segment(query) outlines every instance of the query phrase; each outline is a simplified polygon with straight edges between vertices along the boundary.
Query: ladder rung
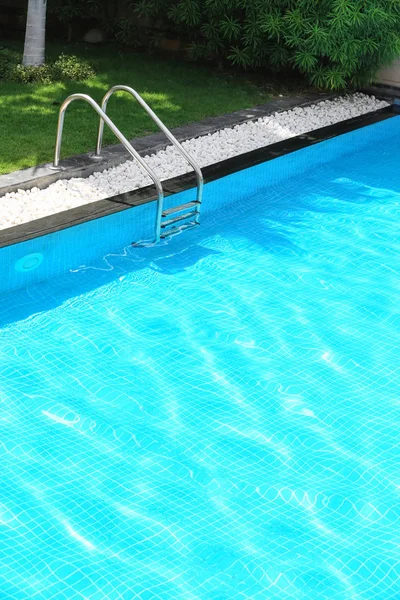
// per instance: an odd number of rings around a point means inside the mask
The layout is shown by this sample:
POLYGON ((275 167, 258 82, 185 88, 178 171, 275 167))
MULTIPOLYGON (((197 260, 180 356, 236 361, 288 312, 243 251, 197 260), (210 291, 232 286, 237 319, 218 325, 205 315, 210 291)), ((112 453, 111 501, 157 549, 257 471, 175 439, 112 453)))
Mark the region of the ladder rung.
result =
POLYGON ((188 203, 177 206, 167 209, 162 212, 162 216, 164 217, 177 212, 180 212, 189 208, 191 208, 199 205, 201 203, 197 201, 192 201, 194 202, 188 202, 188 203))
POLYGON ((171 235, 173 235, 187 229, 190 229, 200 224, 192 220, 192 222, 164 231, 161 233, 160 238, 165 238, 171 235))
POLYGON ((191 212, 185 213, 182 215, 180 215, 165 221, 161 223, 161 228, 164 228, 177 222, 190 218, 197 216, 197 212, 193 211, 191 212))

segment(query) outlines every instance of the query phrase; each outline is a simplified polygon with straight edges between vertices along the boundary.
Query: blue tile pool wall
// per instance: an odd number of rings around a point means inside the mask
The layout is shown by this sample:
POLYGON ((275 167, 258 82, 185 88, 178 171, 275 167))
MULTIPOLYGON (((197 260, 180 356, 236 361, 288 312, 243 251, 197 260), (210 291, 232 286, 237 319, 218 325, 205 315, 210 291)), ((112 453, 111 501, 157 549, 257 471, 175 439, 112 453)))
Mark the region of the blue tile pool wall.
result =
MULTIPOLYGON (((5 292, 24 287, 86 264, 107 253, 120 252, 134 241, 143 240, 151 240, 154 233, 155 203, 150 203, 120 212, 44 236, 0 249, 0 292, 5 292), (14 267, 24 256, 38 254, 44 257, 39 267, 28 272, 19 271, 14 267)), ((314 170, 326 163, 341 156, 345 157, 371 144, 379 145, 382 138, 387 139, 400 136, 400 116, 334 138, 321 143, 248 169, 248 178, 243 178, 242 172, 235 173, 206 185, 202 213, 212 212, 242 201, 246 196, 246 202, 250 201, 249 188, 256 195, 260 189, 278 186, 281 182, 293 177, 297 177, 310 170, 314 170)), ((166 207, 186 202, 193 199, 196 190, 188 190, 165 199, 166 207)), ((383 145, 382 152, 386 151, 383 145)))

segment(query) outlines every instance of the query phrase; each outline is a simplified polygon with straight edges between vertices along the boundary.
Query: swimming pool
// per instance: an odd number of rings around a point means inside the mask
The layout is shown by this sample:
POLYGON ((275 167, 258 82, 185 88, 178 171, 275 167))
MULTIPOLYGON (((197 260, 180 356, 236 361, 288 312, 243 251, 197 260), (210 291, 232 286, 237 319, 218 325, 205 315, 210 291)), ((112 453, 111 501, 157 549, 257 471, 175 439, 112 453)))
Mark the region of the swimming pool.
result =
POLYGON ((154 207, 149 204, 108 217, 114 228, 99 220, 0 250, 3 289, 0 358, 0 487, 0 598, 23 599, 267 600, 382 600, 400 598, 400 549, 398 538, 400 509, 399 376, 399 230, 400 175, 398 171, 400 118, 396 117, 209 184, 201 227, 153 248, 130 247, 133 233, 141 238, 152 225, 154 207), (26 272, 4 268, 35 252, 44 257, 37 269, 26 272), (121 251, 101 254, 111 235, 117 236, 121 251), (61 262, 75 266, 66 274, 57 273, 61 262), (25 277, 30 286, 17 290, 25 277))

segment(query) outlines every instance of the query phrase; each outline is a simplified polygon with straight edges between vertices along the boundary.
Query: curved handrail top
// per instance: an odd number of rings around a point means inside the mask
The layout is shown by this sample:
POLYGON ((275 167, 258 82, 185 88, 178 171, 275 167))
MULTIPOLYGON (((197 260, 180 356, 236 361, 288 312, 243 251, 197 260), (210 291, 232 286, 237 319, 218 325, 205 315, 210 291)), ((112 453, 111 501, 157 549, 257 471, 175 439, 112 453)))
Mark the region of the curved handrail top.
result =
POLYGON ((132 157, 136 159, 142 167, 148 174, 157 188, 158 195, 162 198, 164 194, 162 185, 160 180, 153 170, 147 164, 133 147, 127 139, 92 97, 86 94, 78 93, 71 95, 65 99, 60 108, 59 114, 54 162, 54 167, 58 167, 59 163, 65 114, 68 107, 74 100, 83 100, 90 104, 100 117, 102 124, 106 123, 111 130, 128 151, 132 157))
MULTIPOLYGON (((200 189, 202 188, 204 181, 203 175, 199 164, 190 155, 172 133, 164 124, 136 90, 129 86, 123 85, 115 85, 108 90, 103 99, 101 107, 104 112, 106 111, 108 102, 113 94, 119 91, 123 91, 128 93, 134 97, 168 138, 174 146, 178 148, 187 161, 194 169, 200 189)), ((100 124, 98 140, 96 151, 96 155, 100 155, 101 152, 104 124, 101 120, 100 124)))

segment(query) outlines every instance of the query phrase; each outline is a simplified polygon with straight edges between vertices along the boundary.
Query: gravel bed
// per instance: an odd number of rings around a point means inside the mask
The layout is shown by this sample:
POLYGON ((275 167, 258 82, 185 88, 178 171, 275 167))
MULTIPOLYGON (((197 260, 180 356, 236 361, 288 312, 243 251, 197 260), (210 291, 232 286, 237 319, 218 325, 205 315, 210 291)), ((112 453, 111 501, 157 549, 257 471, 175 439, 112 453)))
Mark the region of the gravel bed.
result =
MULTIPOLYGON (((202 167, 253 150, 354 117, 385 107, 387 103, 371 96, 358 93, 331 100, 326 100, 310 106, 277 113, 211 134, 183 142, 183 146, 199 163, 202 167)), ((0 230, 9 227, 145 186, 152 182, 133 160, 128 160, 121 165, 92 175, 85 179, 75 178, 68 180, 60 180, 41 190, 34 188, 7 194, 0 199, 0 230)), ((144 158, 163 181, 192 170, 172 146, 168 146, 166 149, 144 158)))

